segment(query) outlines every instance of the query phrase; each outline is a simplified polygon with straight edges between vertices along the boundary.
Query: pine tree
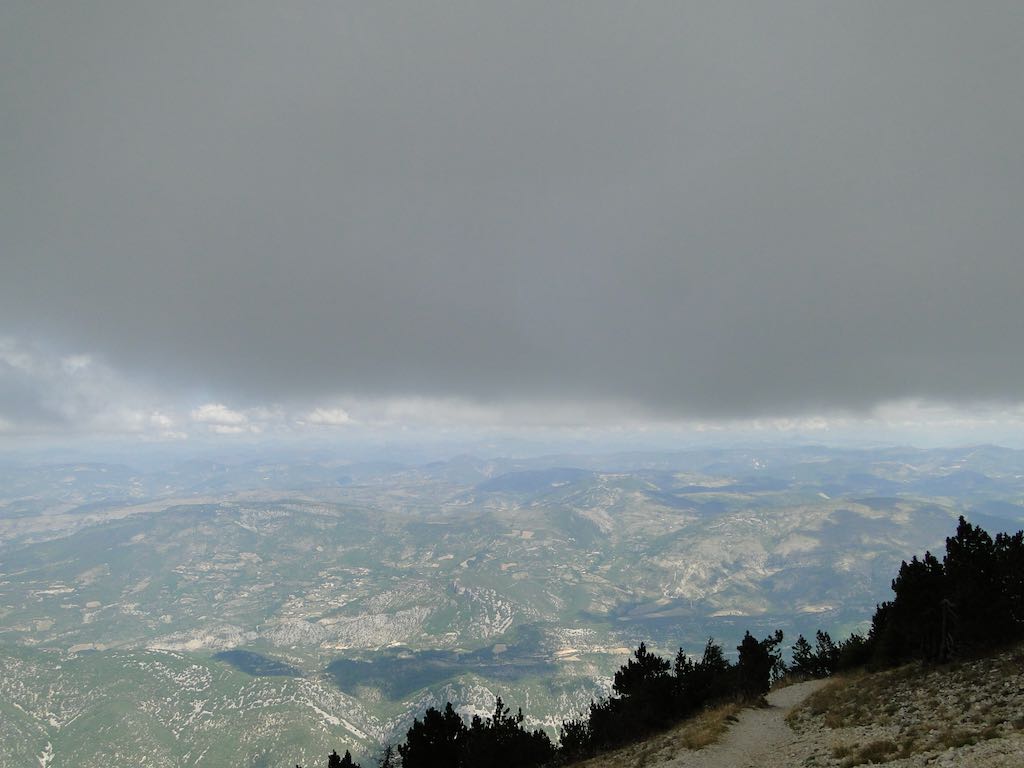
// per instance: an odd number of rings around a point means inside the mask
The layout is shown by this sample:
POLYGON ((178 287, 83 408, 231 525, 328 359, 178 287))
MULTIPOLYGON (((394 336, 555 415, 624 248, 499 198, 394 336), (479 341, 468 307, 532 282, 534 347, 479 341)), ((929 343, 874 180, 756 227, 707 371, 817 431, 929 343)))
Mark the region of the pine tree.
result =
POLYGON ((773 635, 758 642, 747 630, 741 643, 737 648, 739 655, 737 666, 740 692, 748 698, 756 698, 768 692, 773 676, 777 674, 781 666, 781 654, 777 649, 784 636, 780 629, 773 635))
POLYGON ((339 756, 334 749, 328 758, 327 768, 361 768, 359 764, 354 762, 350 752, 347 749, 343 757, 339 756))
POLYGON ((377 761, 378 768, 397 768, 394 747, 390 744, 385 744, 377 761))
POLYGON ((891 604, 879 606, 885 617, 879 641, 878 651, 884 663, 897 663, 907 658, 934 660, 939 658, 946 644, 943 631, 943 601, 949 598, 949 585, 943 563, 927 551, 921 561, 915 556, 908 562, 904 561, 891 585, 896 597, 891 604))
POLYGON ((583 719, 576 719, 562 722, 559 732, 560 752, 563 757, 571 761, 581 759, 589 754, 592 749, 592 741, 589 720, 583 719))
POLYGON ((812 677, 815 676, 815 669, 816 661, 813 649, 810 644, 801 633, 798 637, 792 648, 792 664, 791 668, 794 674, 802 676, 812 677))
POLYGON ((835 673, 838 667, 840 651, 826 631, 818 630, 816 634, 816 646, 814 656, 814 676, 821 678, 830 676, 835 673))
POLYGON ((463 765, 460 752, 467 733, 466 725, 449 702, 442 712, 433 707, 426 709, 423 720, 415 719, 406 736, 406 742, 398 746, 403 768, 456 768, 463 765))
POLYGON ((649 687, 654 680, 667 677, 670 666, 669 661, 648 651, 645 645, 642 641, 630 660, 614 674, 613 688, 618 694, 626 696, 636 694, 649 687))

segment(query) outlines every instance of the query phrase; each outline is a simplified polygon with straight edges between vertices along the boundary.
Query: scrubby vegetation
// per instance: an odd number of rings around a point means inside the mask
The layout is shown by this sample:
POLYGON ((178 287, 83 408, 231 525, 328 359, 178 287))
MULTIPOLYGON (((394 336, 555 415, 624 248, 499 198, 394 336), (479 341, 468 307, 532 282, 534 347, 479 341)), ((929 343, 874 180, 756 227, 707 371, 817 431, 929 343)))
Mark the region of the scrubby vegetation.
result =
POLYGON ((832 733, 832 755, 846 768, 871 762, 882 762, 879 752, 884 749, 888 760, 955 749, 1006 736, 1024 729, 1024 720, 1021 716, 1019 692, 1024 690, 1024 653, 1018 648, 976 659, 924 667, 917 662, 869 674, 854 672, 817 691, 789 715, 788 720, 798 730, 823 726, 832 733), (878 737, 865 741, 864 734, 868 728, 878 737))
MULTIPOLYGON (((783 664, 780 647, 784 636, 781 630, 759 640, 747 632, 737 647, 737 662, 729 662, 722 646, 709 639, 699 660, 690 657, 680 648, 673 661, 651 652, 643 642, 614 675, 613 696, 591 703, 588 716, 563 722, 557 748, 543 731, 524 729, 521 709, 513 716, 499 697, 491 718, 473 717, 468 726, 449 703, 442 711, 432 707, 408 729, 406 740, 396 748, 403 768, 529 768, 573 761, 650 736, 695 715, 690 746, 699 749, 718 738, 741 703, 756 703, 780 677, 823 678, 845 669, 893 667, 907 661, 942 662, 988 651, 1024 636, 1024 533, 991 535, 961 517, 955 535, 946 539, 946 554, 941 562, 931 552, 904 562, 892 584, 894 599, 878 605, 867 636, 855 634, 836 644, 826 631, 817 631, 814 645, 801 635, 793 645, 791 665, 783 664)), ((891 716, 896 706, 888 691, 901 673, 900 669, 861 687, 827 688, 814 695, 803 711, 826 716, 826 725, 839 728, 864 719, 891 716)), ((856 746, 838 744, 833 752, 848 766, 885 760, 907 753, 920 740, 908 731, 900 743, 882 740, 856 746)), ((948 729, 929 736, 928 744, 956 745, 979 737, 975 731, 948 729)), ((328 768, 359 768, 348 753, 330 755, 328 768)), ((378 764, 390 768, 395 764, 394 752, 388 746, 378 764)), ((996 725, 986 722, 984 733, 997 734, 996 725)))

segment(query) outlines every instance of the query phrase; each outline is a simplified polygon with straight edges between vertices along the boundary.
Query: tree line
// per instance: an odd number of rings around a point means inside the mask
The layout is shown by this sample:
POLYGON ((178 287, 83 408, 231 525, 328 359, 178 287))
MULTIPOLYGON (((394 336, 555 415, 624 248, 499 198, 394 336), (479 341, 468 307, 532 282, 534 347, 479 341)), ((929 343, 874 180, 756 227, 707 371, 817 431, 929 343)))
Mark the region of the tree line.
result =
POLYGON ((959 657, 980 654, 1024 637, 1024 530, 1013 534, 999 533, 994 538, 980 527, 969 523, 961 515, 955 535, 946 539, 944 556, 941 561, 929 552, 903 563, 892 583, 893 599, 877 606, 864 646, 862 662, 880 666, 890 666, 908 661, 943 662, 959 657))
MULTIPOLYGON (((855 633, 836 644, 827 632, 818 630, 813 645, 800 634, 792 647, 788 666, 781 658, 782 630, 759 640, 747 632, 737 647, 736 662, 729 662, 722 646, 709 638, 700 659, 692 658, 680 648, 673 659, 660 657, 641 643, 614 676, 611 696, 591 703, 586 716, 562 722, 557 746, 543 730, 525 728, 521 709, 513 715, 499 696, 494 713, 485 719, 475 715, 467 724, 449 702, 442 710, 432 707, 412 723, 402 744, 385 747, 376 765, 384 768, 462 768, 537 768, 566 763, 627 744, 669 727, 723 701, 756 701, 781 677, 822 678, 844 669, 888 667, 911 661, 944 662, 960 656, 980 654, 1024 637, 1024 531, 993 537, 961 516, 955 535, 947 538, 942 561, 930 553, 904 561, 891 585, 895 598, 877 605, 867 635, 855 633)), ((343 757, 332 752, 327 768, 361 768, 347 751, 343 757)))

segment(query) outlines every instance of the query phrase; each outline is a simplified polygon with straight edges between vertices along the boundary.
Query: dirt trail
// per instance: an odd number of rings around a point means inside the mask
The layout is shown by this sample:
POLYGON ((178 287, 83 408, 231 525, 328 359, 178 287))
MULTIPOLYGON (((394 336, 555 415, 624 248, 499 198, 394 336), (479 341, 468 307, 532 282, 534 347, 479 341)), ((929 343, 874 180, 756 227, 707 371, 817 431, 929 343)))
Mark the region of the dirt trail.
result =
POLYGON ((802 763, 803 752, 796 735, 784 720, 787 712, 824 684, 825 681, 816 680, 789 686, 768 694, 769 708, 743 710, 734 724, 720 742, 697 752, 683 751, 662 766, 677 768, 786 768, 802 763))

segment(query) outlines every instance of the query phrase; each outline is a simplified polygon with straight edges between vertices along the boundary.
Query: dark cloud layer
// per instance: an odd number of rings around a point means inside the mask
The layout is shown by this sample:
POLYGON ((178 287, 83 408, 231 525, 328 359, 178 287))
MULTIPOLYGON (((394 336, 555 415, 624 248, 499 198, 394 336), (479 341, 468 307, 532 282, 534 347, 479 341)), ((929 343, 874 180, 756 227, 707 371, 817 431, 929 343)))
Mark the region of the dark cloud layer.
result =
POLYGON ((764 412, 860 406, 895 397, 1023 399, 1024 153, 1024 6, 1018 3, 521 3, 409 4, 7 3, 0 12, 0 330, 102 354, 112 364, 182 386, 255 401, 289 401, 335 393, 632 401, 664 413, 738 416, 764 412))

